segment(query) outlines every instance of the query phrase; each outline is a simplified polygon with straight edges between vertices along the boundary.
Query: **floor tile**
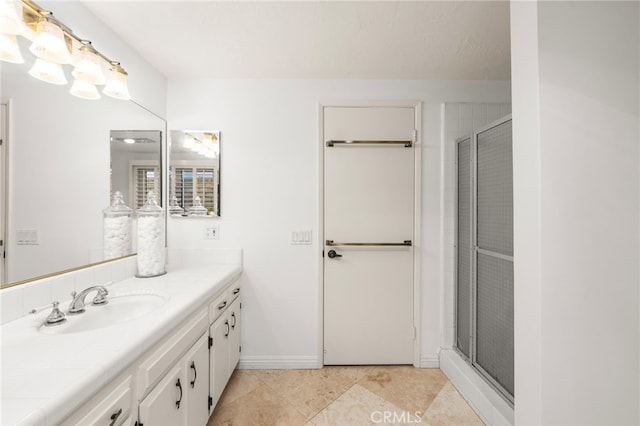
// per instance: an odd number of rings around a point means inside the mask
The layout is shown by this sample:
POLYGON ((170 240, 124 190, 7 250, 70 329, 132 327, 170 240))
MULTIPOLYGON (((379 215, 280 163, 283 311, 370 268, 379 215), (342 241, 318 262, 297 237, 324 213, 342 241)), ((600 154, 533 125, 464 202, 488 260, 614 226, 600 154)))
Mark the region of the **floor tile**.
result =
POLYGON ((355 385, 310 420, 310 424, 318 426, 331 425, 331 426, 338 425, 344 426, 357 425, 370 425, 382 423, 385 413, 402 413, 401 409, 393 404, 383 399, 359 385, 355 385))
POLYGON ((208 426, 221 425, 256 426, 282 425, 287 426, 307 425, 356 426, 368 424, 453 425, 483 425, 478 417, 439 369, 420 369, 409 366, 352 366, 346 367, 332 366, 320 369, 302 370, 239 370, 234 372, 209 421, 208 426))
POLYGON ((236 370, 231 377, 222 395, 218 404, 219 406, 231 403, 254 390, 261 384, 261 381, 257 378, 248 370, 236 370))
POLYGON ((422 419, 422 424, 432 426, 469 425, 483 425, 483 423, 477 415, 466 402, 451 383, 447 383, 429 407, 422 419))
POLYGON ((446 376, 438 369, 420 369, 410 366, 392 366, 388 367, 376 367, 357 383, 363 387, 403 409, 413 413, 418 412, 424 414, 429 406, 447 382, 446 376))
POLYGON ((211 426, 224 425, 229 426, 233 425, 242 426, 256 425, 265 426, 278 425, 287 426, 302 425, 306 422, 306 418, 292 406, 278 396, 268 387, 261 383, 257 388, 229 403, 222 403, 214 412, 210 418, 207 426, 211 426))

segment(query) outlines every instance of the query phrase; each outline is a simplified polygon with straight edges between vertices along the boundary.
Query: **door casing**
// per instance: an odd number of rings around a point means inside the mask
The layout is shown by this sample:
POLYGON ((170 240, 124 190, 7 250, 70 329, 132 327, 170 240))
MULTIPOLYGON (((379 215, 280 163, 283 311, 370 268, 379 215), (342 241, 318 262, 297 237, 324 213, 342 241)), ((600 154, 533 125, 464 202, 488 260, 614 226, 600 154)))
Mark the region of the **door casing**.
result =
POLYGON ((318 242, 317 246, 318 270, 318 318, 317 367, 322 368, 324 364, 324 273, 323 254, 325 237, 324 230, 324 109, 330 107, 343 107, 364 108, 387 107, 409 107, 414 109, 415 119, 414 150, 414 202, 413 269, 413 324, 415 332, 413 359, 414 367, 420 367, 421 347, 421 287, 421 263, 421 202, 422 126, 422 120, 421 101, 407 100, 405 101, 328 101, 320 102, 318 110, 319 118, 318 156, 319 160, 318 169, 318 242))

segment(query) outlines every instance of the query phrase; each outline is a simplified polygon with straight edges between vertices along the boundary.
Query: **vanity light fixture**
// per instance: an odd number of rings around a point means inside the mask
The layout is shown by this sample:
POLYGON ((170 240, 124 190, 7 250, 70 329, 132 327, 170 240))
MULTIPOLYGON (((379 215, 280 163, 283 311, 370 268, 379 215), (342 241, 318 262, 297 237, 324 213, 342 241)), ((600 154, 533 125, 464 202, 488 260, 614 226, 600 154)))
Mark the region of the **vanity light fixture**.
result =
POLYGON ((60 64, 67 64, 71 62, 71 54, 68 47, 65 35, 61 28, 55 21, 50 11, 43 11, 44 14, 37 25, 36 36, 29 49, 37 57, 44 60, 60 64))
POLYGON ((122 100, 131 100, 127 82, 128 75, 119 63, 108 58, 93 47, 90 41, 79 38, 70 28, 54 18, 52 12, 44 9, 30 0, 0 0, 0 60, 12 63, 23 63, 24 59, 20 51, 16 36, 20 35, 33 41, 29 49, 36 57, 35 63, 28 73, 32 76, 48 83, 63 85, 68 83, 61 64, 73 64, 74 68, 71 74, 75 79, 70 91, 72 95, 85 99, 97 99, 101 97, 96 85, 104 85, 103 94, 122 100), (102 69, 109 69, 106 80, 102 69))
POLYGON ((92 100, 96 100, 101 98, 101 97, 95 85, 82 79, 76 78, 69 92, 74 96, 85 99, 92 100))
POLYGON ((130 100, 131 98, 128 90, 127 79, 128 73, 121 67, 119 62, 111 61, 111 67, 108 73, 106 85, 103 91, 104 94, 117 99, 126 100, 130 100))
POLYGON ((21 54, 17 41, 16 35, 0 33, 0 60, 7 62, 19 64, 24 63, 24 59, 21 54))
POLYGON ((0 33, 5 34, 14 35, 23 34, 24 26, 22 18, 23 13, 22 4, 20 1, 12 0, 0 0, 0 33))
POLYGON ((135 139, 130 138, 127 138, 123 139, 123 142, 129 144, 134 144, 136 142, 135 139))
POLYGON ((28 73, 33 77, 45 82, 58 85, 65 85, 68 83, 62 67, 60 64, 44 60, 36 57, 36 61, 28 73))
POLYGON ((90 41, 86 40, 81 40, 82 46, 77 51, 77 59, 74 70, 72 72, 72 76, 87 83, 94 85, 105 85, 105 80, 100 59, 92 46, 90 41))

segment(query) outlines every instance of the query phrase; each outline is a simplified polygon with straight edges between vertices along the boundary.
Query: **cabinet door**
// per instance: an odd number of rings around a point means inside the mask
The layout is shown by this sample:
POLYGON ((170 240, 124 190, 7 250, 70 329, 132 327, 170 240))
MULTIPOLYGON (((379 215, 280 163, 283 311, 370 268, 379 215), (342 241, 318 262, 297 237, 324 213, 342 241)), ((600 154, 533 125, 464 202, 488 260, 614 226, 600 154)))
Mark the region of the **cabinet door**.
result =
POLYGON ((241 327, 241 316, 240 301, 238 297, 231 305, 229 309, 229 320, 231 329, 229 339, 229 375, 231 375, 235 369, 240 358, 240 339, 241 335, 240 331, 241 327))
POLYGON ((228 312, 225 312, 222 316, 217 319, 210 329, 210 334, 213 340, 213 344, 211 348, 210 357, 210 377, 211 395, 213 399, 213 408, 225 387, 229 374, 229 336, 231 331, 228 312))
POLYGON ((206 425, 209 414, 208 398, 209 394, 209 362, 208 339, 208 333, 204 333, 201 337, 181 360, 184 377, 183 389, 185 390, 186 406, 186 425, 201 426, 206 425))
POLYGON ((163 425, 170 426, 175 426, 184 424, 185 420, 185 398, 186 384, 184 382, 183 371, 180 364, 170 370, 143 401, 139 404, 140 423, 150 426, 159 426, 163 425))

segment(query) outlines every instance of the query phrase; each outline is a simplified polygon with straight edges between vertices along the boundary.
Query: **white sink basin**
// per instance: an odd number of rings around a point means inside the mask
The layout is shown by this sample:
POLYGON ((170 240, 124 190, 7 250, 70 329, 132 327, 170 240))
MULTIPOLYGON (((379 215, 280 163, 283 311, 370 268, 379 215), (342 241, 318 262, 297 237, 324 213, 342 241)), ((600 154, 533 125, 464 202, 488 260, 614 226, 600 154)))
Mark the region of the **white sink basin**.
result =
POLYGON ((64 334, 88 331, 115 325, 138 318, 155 310, 165 304, 169 298, 159 293, 149 292, 137 292, 133 292, 119 293, 107 296, 108 303, 105 305, 91 305, 92 294, 87 297, 86 311, 84 313, 72 315, 66 314, 67 321, 61 325, 51 326, 40 326, 40 332, 47 334, 64 334))

